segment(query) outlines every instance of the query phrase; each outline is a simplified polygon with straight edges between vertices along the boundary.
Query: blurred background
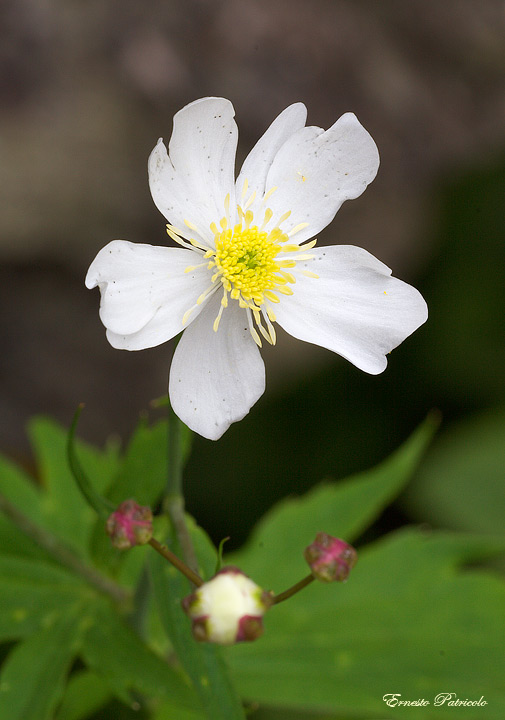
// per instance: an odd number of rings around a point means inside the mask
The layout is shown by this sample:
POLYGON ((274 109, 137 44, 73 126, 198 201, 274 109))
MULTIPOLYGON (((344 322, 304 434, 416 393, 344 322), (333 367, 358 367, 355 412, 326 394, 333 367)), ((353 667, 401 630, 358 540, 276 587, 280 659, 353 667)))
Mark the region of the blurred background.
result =
POLYGON ((222 95, 233 101, 240 133, 238 165, 278 112, 294 101, 303 101, 309 109, 308 123, 327 128, 345 111, 354 111, 380 147, 381 167, 377 178, 362 197, 345 204, 330 227, 319 235, 320 244, 344 243, 362 246, 393 268, 394 274, 420 288, 430 305, 430 321, 391 355, 388 369, 381 376, 369 377, 330 352, 294 341, 280 330, 278 346, 263 353, 267 368, 267 391, 248 416, 216 443, 197 438, 186 473, 188 507, 217 540, 228 534, 234 547, 244 540, 252 523, 280 496, 304 491, 322 478, 340 478, 376 463, 398 446, 433 407, 444 416, 440 433, 412 488, 382 519, 378 531, 413 521, 448 527, 496 532, 503 530, 505 446, 505 282, 505 3, 501 0, 310 0, 87 0, 2 0, 0 7, 0 259, 0 450, 30 466, 31 454, 24 427, 28 416, 48 413, 67 426, 79 401, 87 403, 79 431, 85 439, 102 445, 113 434, 127 441, 142 410, 166 391, 172 344, 135 354, 111 349, 98 316, 99 295, 84 288, 85 271, 99 249, 113 238, 155 244, 167 243, 163 219, 149 197, 146 160, 158 137, 170 138, 173 114, 185 104, 204 95, 222 95))

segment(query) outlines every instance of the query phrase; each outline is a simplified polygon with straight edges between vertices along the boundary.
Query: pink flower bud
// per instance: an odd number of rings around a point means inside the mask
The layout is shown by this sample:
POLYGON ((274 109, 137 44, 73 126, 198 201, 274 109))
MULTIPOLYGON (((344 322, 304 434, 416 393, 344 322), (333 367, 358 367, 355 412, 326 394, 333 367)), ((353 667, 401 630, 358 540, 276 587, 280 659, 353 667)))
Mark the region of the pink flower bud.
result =
POLYGON ((304 554, 305 558, 311 569, 313 576, 317 579, 324 582, 341 581, 346 581, 351 570, 357 562, 357 552, 351 545, 340 539, 331 536, 323 532, 319 532, 316 536, 314 542, 305 549, 304 554))
POLYGON ((106 530, 111 539, 113 546, 121 550, 148 543, 152 536, 152 512, 150 508, 145 506, 141 506, 132 499, 130 499, 121 503, 117 509, 109 517, 106 524, 106 530))
POLYGON ((271 594, 264 591, 238 569, 233 567, 226 567, 182 601, 182 606, 187 615, 191 618, 193 635, 196 640, 225 645, 230 645, 238 642, 255 640, 263 634, 262 617, 271 604, 271 594))

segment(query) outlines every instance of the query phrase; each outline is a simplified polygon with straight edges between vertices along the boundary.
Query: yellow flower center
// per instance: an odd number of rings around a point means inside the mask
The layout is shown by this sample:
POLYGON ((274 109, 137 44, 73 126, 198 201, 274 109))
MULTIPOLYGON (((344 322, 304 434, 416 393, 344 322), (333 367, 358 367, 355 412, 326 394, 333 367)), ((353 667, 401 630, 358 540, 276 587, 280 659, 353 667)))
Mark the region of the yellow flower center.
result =
POLYGON ((267 292, 286 285, 288 279, 281 268, 286 266, 286 261, 276 261, 276 257, 282 249, 279 243, 288 240, 278 227, 269 233, 260 230, 257 226, 245 227, 238 223, 234 228, 225 230, 216 236, 216 250, 213 258, 209 264, 209 269, 215 266, 216 271, 212 278, 213 282, 220 280, 225 290, 243 306, 262 305, 265 301, 265 292, 272 301, 273 293, 267 292))
MULTIPOLYGON (((239 302, 240 307, 246 310, 251 336, 260 347, 261 339, 253 324, 253 319, 264 338, 271 344, 275 344, 276 336, 272 323, 276 320, 271 304, 280 302, 279 295, 292 295, 293 291, 289 285, 296 282, 295 276, 287 270, 295 267, 298 261, 310 260, 314 257, 303 253, 315 245, 315 240, 301 245, 289 244, 290 237, 308 224, 303 223, 294 227, 286 234, 279 227, 292 213, 287 212, 279 218, 277 225, 270 231, 265 230, 273 215, 272 210, 266 208, 262 226, 252 225, 253 213, 247 208, 254 198, 255 192, 243 207, 237 206, 240 222, 231 227, 229 219, 229 195, 225 201, 226 215, 221 219, 219 225, 213 223, 209 226, 214 236, 215 248, 211 248, 194 239, 184 241, 175 227, 168 225, 166 230, 174 240, 186 247, 191 247, 202 253, 206 262, 196 266, 187 266, 186 273, 202 265, 213 271, 210 285, 198 298, 195 305, 187 310, 182 320, 184 326, 195 308, 200 305, 221 285, 223 292, 220 309, 212 327, 217 332, 224 309, 228 306, 228 297, 239 302), (291 253, 295 254, 296 260, 284 256, 291 253)), ((191 222, 184 220, 186 226, 192 230, 199 231, 191 222)), ((316 274, 303 269, 303 275, 316 278, 316 274)), ((269 196, 275 189, 274 187, 265 197, 269 196)))

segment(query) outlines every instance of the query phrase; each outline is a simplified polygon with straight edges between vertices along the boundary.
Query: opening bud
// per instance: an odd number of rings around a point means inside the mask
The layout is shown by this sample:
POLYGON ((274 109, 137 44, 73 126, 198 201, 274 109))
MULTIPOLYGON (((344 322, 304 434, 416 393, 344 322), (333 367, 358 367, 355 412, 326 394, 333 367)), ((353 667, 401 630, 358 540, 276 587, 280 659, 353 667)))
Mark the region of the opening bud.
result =
POLYGON ((146 506, 141 506, 132 499, 123 501, 114 512, 109 517, 106 524, 106 530, 111 539, 113 546, 121 550, 128 549, 136 545, 140 545, 148 543, 152 536, 152 512, 150 508, 146 506))
POLYGON ((257 640, 263 633, 262 617, 272 603, 272 595, 263 590, 236 567, 224 567, 211 580, 205 583, 190 595, 183 599, 182 606, 187 615, 191 618, 193 635, 196 640, 224 645, 230 645, 240 642, 257 640))
POLYGON ((320 532, 316 536, 314 542, 305 549, 304 555, 314 577, 322 582, 346 581, 357 560, 357 551, 350 545, 344 541, 327 534, 328 533, 320 532))

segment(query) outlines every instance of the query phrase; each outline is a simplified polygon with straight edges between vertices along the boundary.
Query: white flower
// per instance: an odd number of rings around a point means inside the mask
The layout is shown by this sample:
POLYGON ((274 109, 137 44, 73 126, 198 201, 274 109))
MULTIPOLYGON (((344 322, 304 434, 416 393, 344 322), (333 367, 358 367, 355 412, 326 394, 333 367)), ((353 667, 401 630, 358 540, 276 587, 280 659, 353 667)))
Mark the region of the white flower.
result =
POLYGON ((271 595, 263 590, 237 568, 229 566, 222 569, 211 579, 182 601, 182 607, 192 621, 193 636, 198 640, 225 645, 254 640, 260 637, 263 633, 262 617, 271 604, 271 595))
POLYGON ((169 392, 173 409, 188 426, 210 440, 219 438, 232 423, 243 418, 265 390, 264 365, 258 350, 262 338, 274 344, 276 323, 298 339, 327 347, 371 375, 384 371, 388 354, 427 319, 427 306, 418 290, 391 276, 391 270, 363 249, 347 245, 316 248, 313 237, 329 224, 344 201, 358 197, 376 175, 380 159, 374 141, 352 113, 345 114, 328 130, 305 126, 306 108, 301 102, 290 106, 277 117, 246 158, 235 183, 234 172, 237 132, 232 104, 223 98, 205 98, 190 104, 176 114, 168 152, 160 139, 149 159, 149 184, 155 204, 168 221, 167 233, 181 248, 158 247, 115 240, 100 251, 88 270, 86 287, 99 286, 101 293, 100 317, 107 330, 107 338, 114 348, 138 350, 159 345, 185 330, 177 346, 170 371, 169 392))

